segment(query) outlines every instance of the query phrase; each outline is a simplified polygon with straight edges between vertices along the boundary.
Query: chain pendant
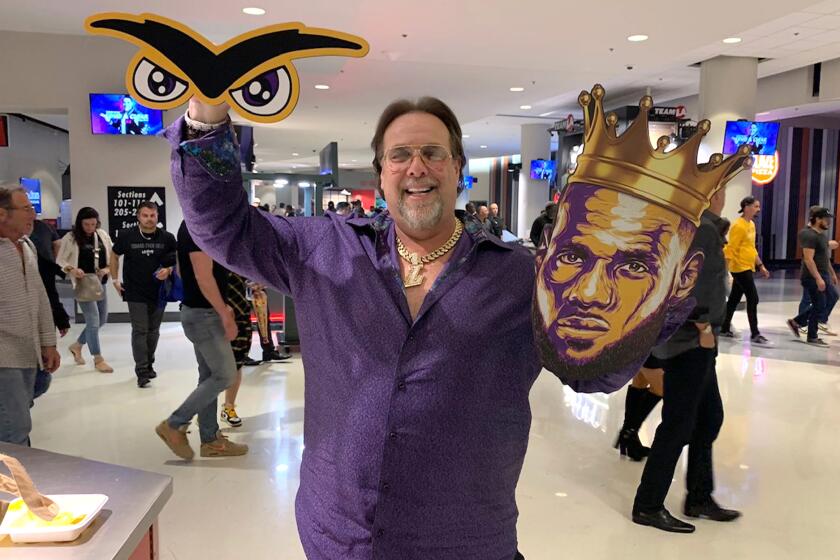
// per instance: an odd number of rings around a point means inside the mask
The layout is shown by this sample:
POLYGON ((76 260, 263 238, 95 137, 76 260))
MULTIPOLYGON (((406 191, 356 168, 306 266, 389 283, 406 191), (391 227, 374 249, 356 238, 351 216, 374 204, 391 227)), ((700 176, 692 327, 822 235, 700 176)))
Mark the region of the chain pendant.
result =
POLYGON ((422 284, 424 280, 424 276, 422 275, 423 265, 418 254, 412 254, 411 259, 409 272, 407 276, 404 280, 404 286, 407 288, 418 286, 422 284))

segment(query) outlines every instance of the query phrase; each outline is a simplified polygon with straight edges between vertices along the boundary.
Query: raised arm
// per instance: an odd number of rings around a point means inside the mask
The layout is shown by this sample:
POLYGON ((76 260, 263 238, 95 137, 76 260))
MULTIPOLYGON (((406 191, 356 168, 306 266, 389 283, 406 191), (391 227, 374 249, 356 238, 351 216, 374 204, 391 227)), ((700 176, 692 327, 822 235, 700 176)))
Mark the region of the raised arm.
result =
POLYGON ((184 118, 179 119, 168 128, 165 135, 172 145, 171 174, 186 223, 198 246, 214 260, 236 272, 286 293, 292 293, 294 275, 305 259, 309 246, 313 247, 329 226, 324 219, 289 219, 269 215, 250 206, 242 181, 238 144, 227 116, 227 105, 209 106, 192 99, 190 103, 189 113, 191 120, 218 126, 207 132, 188 127, 184 118))

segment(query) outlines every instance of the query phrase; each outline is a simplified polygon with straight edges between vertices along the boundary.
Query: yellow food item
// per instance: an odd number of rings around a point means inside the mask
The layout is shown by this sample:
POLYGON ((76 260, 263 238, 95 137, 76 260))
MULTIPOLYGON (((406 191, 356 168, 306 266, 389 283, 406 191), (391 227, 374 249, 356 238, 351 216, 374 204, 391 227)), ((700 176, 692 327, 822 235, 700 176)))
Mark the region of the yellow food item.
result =
POLYGON ((87 516, 84 514, 76 516, 73 512, 62 511, 51 521, 46 521, 32 513, 23 501, 19 500, 12 503, 8 508, 7 515, 20 512, 18 516, 10 525, 10 528, 17 529, 33 529, 51 527, 63 527, 75 525, 82 521, 87 516))

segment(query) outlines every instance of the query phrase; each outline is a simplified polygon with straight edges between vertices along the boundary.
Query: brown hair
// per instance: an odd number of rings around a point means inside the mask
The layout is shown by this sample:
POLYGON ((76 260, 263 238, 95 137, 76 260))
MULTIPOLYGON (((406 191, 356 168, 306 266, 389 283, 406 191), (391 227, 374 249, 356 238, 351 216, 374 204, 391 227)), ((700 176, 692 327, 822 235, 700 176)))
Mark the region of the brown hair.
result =
POLYGON ((454 158, 460 162, 459 171, 459 193, 463 179, 463 167, 466 161, 462 140, 462 134, 460 125, 453 111, 441 100, 433 97, 425 96, 415 101, 404 99, 397 100, 388 105, 380 116, 371 145, 374 152, 373 166, 377 177, 377 190, 381 191, 380 176, 382 169, 381 160, 383 156, 383 145, 385 131, 394 120, 406 114, 417 112, 426 113, 438 118, 446 127, 449 133, 450 141, 450 150, 454 158))
POLYGON ((142 201, 136 209, 135 215, 139 217, 140 210, 144 208, 152 210, 159 213, 159 208, 157 204, 151 201, 142 201))

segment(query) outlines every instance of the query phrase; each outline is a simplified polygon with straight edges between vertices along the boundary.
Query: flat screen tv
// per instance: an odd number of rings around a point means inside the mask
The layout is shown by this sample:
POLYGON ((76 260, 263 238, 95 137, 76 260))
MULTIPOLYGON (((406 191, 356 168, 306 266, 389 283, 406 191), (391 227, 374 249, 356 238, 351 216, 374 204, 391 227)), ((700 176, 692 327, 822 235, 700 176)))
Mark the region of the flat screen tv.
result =
POLYGON ((531 161, 530 178, 536 180, 550 180, 556 171, 556 162, 552 160, 537 159, 531 161))
POLYGON ((90 107, 91 129, 93 134, 120 135, 155 135, 163 130, 163 111, 154 109, 150 109, 139 104, 133 98, 126 94, 101 94, 91 93, 90 98, 90 107))
POLYGON ((39 179, 22 177, 18 180, 20 184, 24 189, 30 202, 34 208, 36 213, 39 214, 42 212, 41 196, 41 185, 39 179))
POLYGON ((751 145, 753 154, 758 155, 775 155, 780 123, 774 122, 732 121, 727 121, 724 139, 723 154, 735 154, 741 144, 751 145))

